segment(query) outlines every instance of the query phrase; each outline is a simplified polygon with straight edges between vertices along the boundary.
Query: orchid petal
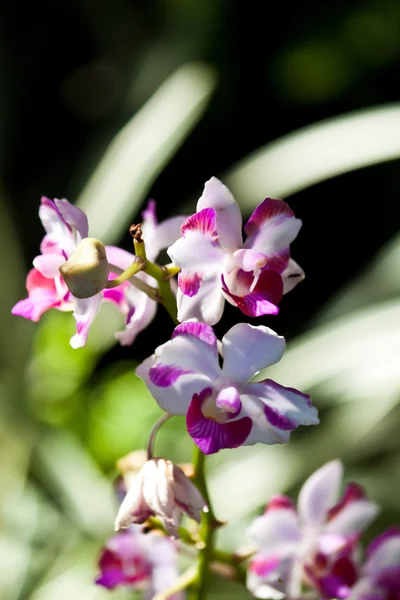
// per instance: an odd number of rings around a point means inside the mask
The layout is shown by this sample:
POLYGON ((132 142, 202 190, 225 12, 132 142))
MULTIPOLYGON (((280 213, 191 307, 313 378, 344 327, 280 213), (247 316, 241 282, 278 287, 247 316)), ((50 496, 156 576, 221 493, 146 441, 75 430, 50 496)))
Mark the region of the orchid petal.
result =
POLYGON ((52 279, 57 276, 60 276, 59 268, 65 261, 64 255, 56 254, 43 254, 36 257, 33 261, 33 265, 44 277, 52 279))
MULTIPOLYGON (((157 310, 157 303, 140 290, 129 284, 124 290, 125 301, 128 307, 128 312, 126 324, 124 329, 116 333, 115 336, 122 346, 131 345, 134 341, 139 333, 145 329, 151 322, 154 318, 157 310)), ((136 277, 143 279, 147 278, 146 274, 139 273, 136 277)), ((107 299, 107 294, 105 293, 103 298, 107 299)))
POLYGON ((36 269, 31 269, 26 280, 26 285, 29 297, 20 301, 11 310, 12 314, 24 317, 35 322, 39 321, 42 314, 52 308, 59 308, 63 301, 63 296, 69 292, 64 283, 60 287, 65 286, 65 290, 62 296, 53 279, 49 279, 45 277, 36 269))
POLYGON ((377 577, 385 569, 389 567, 396 566, 400 567, 400 535, 394 535, 386 538, 370 555, 366 563, 365 563, 363 571, 369 576, 377 577))
POLYGON ((226 186, 215 177, 213 177, 205 183, 203 194, 198 201, 197 206, 197 212, 205 208, 212 208, 216 211, 217 219, 216 224, 220 242, 223 248, 232 251, 242 246, 242 219, 240 209, 233 196, 226 186))
POLYGON ((267 269, 261 271, 256 277, 251 273, 238 269, 234 272, 230 273, 226 279, 222 276, 222 288, 225 298, 232 304, 236 306, 245 314, 252 317, 261 316, 267 314, 276 314, 280 311, 276 305, 281 299, 283 292, 283 284, 281 276, 277 272, 267 269))
POLYGON ((289 292, 299 283, 305 278, 305 274, 303 270, 293 259, 290 259, 286 268, 281 274, 283 282, 283 294, 287 294, 289 292))
POLYGON ((268 256, 279 255, 284 250, 288 249, 289 245, 296 237, 301 227, 302 223, 299 219, 296 219, 294 213, 286 203, 280 200, 267 198, 256 208, 245 226, 245 231, 248 237, 244 245, 245 248, 251 248, 268 256))
POLYGON ((257 545, 265 553, 276 551, 280 556, 293 554, 302 538, 297 516, 295 511, 285 508, 281 509, 277 508, 255 519, 247 531, 248 535, 257 545))
POLYGON ((66 259, 76 246, 76 241, 72 230, 63 217, 53 201, 45 197, 42 197, 39 212, 39 217, 47 234, 42 241, 41 248, 41 253, 59 253, 66 252, 66 259))
POLYGON ((348 504, 335 516, 328 523, 325 528, 326 533, 327 532, 337 533, 346 536, 351 536, 360 534, 363 530, 367 528, 371 521, 376 517, 379 512, 379 506, 367 500, 357 500, 348 504))
POLYGON ((107 260, 110 265, 114 265, 123 271, 125 271, 132 264, 135 259, 134 254, 115 246, 105 246, 106 250, 107 260))
POLYGON ((326 519, 329 510, 335 502, 338 496, 343 473, 343 466, 339 460, 334 460, 326 464, 311 475, 305 482, 300 491, 298 503, 298 507, 300 519, 306 524, 316 526, 322 524, 326 519))
MULTIPOLYGON (((199 395, 195 394, 187 412, 186 419, 187 428, 189 433, 202 452, 207 455, 215 453, 222 449, 229 448, 235 448, 243 445, 250 432, 252 425, 251 419, 246 417, 224 423, 219 423, 204 416, 201 410, 201 404, 204 397, 204 393, 199 395)), ((207 395, 211 392, 211 388, 202 391, 207 395)))
POLYGON ((287 596, 292 597, 297 597, 297 593, 292 594, 291 591, 300 588, 300 581, 295 581, 296 577, 295 566, 293 557, 287 557, 283 558, 276 554, 269 554, 259 553, 252 558, 249 565, 247 580, 247 588, 258 598, 269 600, 281 600, 287 596))
POLYGON ((75 349, 85 346, 91 325, 99 309, 103 294, 101 292, 87 299, 72 298, 75 300, 75 307, 73 315, 76 320, 76 334, 71 338, 70 343, 71 347, 75 349))
POLYGON ((264 326, 255 326, 245 323, 239 323, 231 328, 225 335, 222 340, 224 361, 223 368, 224 375, 231 375, 244 382, 248 381, 260 371, 276 363, 282 358, 286 345, 285 339, 277 334, 272 330, 264 326))
POLYGON ((181 236, 181 229, 182 225, 187 218, 186 216, 177 216, 165 220, 156 226, 153 236, 152 236, 148 242, 145 235, 142 236, 146 244, 147 257, 152 261, 156 260, 159 253, 163 250, 174 244, 181 236))
POLYGON ((210 386, 211 382, 218 378, 221 372, 218 364, 218 360, 213 347, 199 337, 181 334, 157 348, 154 356, 146 360, 137 368, 136 372, 145 382, 147 386, 161 407, 171 414, 185 414, 194 394, 199 393, 204 389, 210 386))
POLYGON ((220 273, 214 273, 203 278, 197 292, 194 296, 185 295, 179 288, 177 292, 178 320, 181 322, 191 319, 196 319, 211 325, 216 324, 221 318, 223 313, 225 301, 221 288, 221 280, 220 273))
POLYGON ((54 202, 61 215, 65 222, 74 228, 80 235, 81 239, 87 237, 88 237, 88 220, 86 214, 82 210, 65 199, 55 199, 54 202))

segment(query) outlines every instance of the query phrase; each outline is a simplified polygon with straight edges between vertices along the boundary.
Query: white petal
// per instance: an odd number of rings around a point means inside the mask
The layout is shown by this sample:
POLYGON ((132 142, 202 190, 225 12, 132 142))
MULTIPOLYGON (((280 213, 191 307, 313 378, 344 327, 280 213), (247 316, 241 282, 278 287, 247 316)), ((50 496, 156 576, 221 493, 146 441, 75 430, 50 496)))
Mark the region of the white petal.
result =
POLYGON ((216 324, 221 318, 223 313, 225 302, 221 287, 221 280, 220 273, 215 273, 204 278, 197 293, 192 297, 185 295, 179 288, 177 292, 178 319, 181 323, 187 320, 194 319, 204 322, 210 325, 216 324))
POLYGON ((203 193, 197 204, 197 211, 210 207, 217 211, 217 229, 219 236, 219 241, 224 248, 231 251, 238 249, 242 246, 242 219, 240 209, 229 189, 220 181, 216 177, 212 177, 205 185, 203 193))
POLYGON ((75 307, 73 315, 76 320, 76 325, 77 333, 71 338, 70 343, 71 347, 75 349, 85 346, 91 325, 100 307, 100 304, 103 296, 101 292, 88 299, 80 299, 74 298, 75 302, 75 307))
POLYGON ((290 509, 273 509, 268 511, 262 516, 255 519, 247 532, 249 536, 263 552, 267 553, 272 552, 277 552, 280 556, 294 553, 298 544, 301 540, 301 534, 296 513, 290 509))
POLYGON ((265 326, 258 326, 256 327, 246 323, 239 323, 230 329, 222 339, 224 360, 223 371, 225 375, 231 375, 242 381, 246 382, 261 370, 279 361, 282 357, 285 350, 286 343, 284 338, 265 326))
POLYGON ((60 276, 59 267, 65 262, 65 258, 61 255, 57 254, 44 254, 36 257, 33 261, 33 266, 45 277, 51 279, 60 276))
POLYGON ((289 292, 299 283, 305 278, 305 274, 303 270, 293 259, 289 259, 288 267, 281 273, 284 287, 283 293, 285 294, 289 292))
POLYGON ((362 533, 369 525, 379 512, 379 506, 367 500, 358 500, 350 503, 341 510, 328 524, 325 529, 326 532, 341 534, 345 536, 350 536, 362 533))
POLYGON ((338 497, 343 473, 343 468, 342 463, 337 459, 326 464, 311 475, 305 482, 300 491, 298 502, 298 509, 300 518, 305 524, 317 526, 323 523, 326 519, 328 510, 333 506, 338 497))
POLYGON ((143 233, 143 238, 146 244, 146 248, 147 256, 150 261, 155 261, 160 251, 167 248, 176 242, 181 236, 181 227, 183 223, 187 218, 186 216, 177 216, 165 220, 155 227, 149 240, 143 233))

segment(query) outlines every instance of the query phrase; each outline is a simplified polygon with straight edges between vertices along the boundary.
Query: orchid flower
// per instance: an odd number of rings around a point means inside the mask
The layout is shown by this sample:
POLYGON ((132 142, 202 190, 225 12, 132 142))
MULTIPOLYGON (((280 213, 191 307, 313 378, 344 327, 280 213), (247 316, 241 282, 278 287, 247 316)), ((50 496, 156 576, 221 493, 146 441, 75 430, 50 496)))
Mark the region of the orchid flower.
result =
POLYGON ((340 500, 338 500, 343 471, 341 462, 336 460, 326 464, 307 479, 300 491, 297 509, 287 496, 277 496, 270 501, 263 516, 256 518, 247 532, 257 546, 257 550, 249 565, 248 578, 248 588, 259 598, 300 598, 302 591, 302 583, 308 584, 324 598, 347 599, 358 575, 358 538, 378 512, 378 506, 367 500, 361 487, 355 484, 349 484, 340 500))
MULTIPOLYGON (((26 282, 28 298, 20 301, 13 307, 12 313, 37 322, 43 313, 52 308, 64 311, 72 311, 76 321, 76 333, 72 338, 70 343, 73 348, 85 346, 91 325, 98 311, 102 300, 112 301, 126 318, 124 331, 115 334, 122 345, 132 344, 138 333, 148 326, 156 314, 157 303, 128 281, 113 289, 104 289, 89 298, 79 299, 72 295, 61 275, 59 269, 69 258, 79 243, 88 236, 88 221, 84 212, 65 200, 42 198, 39 215, 46 232, 40 247, 42 253, 33 260, 33 268, 28 274, 26 282)), ((178 217, 169 219, 160 224, 157 223, 154 201, 150 201, 147 209, 143 214, 144 221, 142 226, 143 238, 148 247, 148 256, 150 260, 155 259, 161 249, 166 247, 179 236, 179 229, 184 217, 178 217)), ((111 268, 109 277, 115 277, 111 267, 115 266, 120 272, 126 270, 134 260, 133 254, 113 246, 107 246, 106 250, 107 260, 111 268)), ((144 273, 138 273, 136 277, 148 283, 152 282, 151 278, 144 273)))
POLYGON ((222 316, 225 300, 238 307, 245 314, 252 317, 279 313, 277 305, 283 294, 293 289, 304 277, 304 271, 290 258, 289 245, 296 237, 302 224, 287 204, 280 200, 267 198, 257 207, 244 227, 247 237, 244 243, 242 236, 242 219, 240 209, 227 187, 214 177, 205 184, 204 191, 197 204, 197 211, 182 224, 182 236, 168 250, 168 254, 181 271, 178 277, 178 321, 196 319, 212 325, 218 322, 222 316))
POLYGON ((400 527, 394 527, 387 530, 371 542, 367 549, 367 558, 366 562, 362 568, 360 579, 352 590, 349 600, 398 600, 400 597, 400 527))
MULTIPOLYGON (((96 578, 96 583, 110 590, 114 589, 120 586, 126 586, 133 590, 145 590, 145 600, 151 600, 158 593, 166 590, 175 584, 179 576, 177 561, 177 549, 173 541, 167 537, 156 533, 144 534, 139 526, 131 526, 130 528, 111 537, 106 543, 102 551, 99 561, 100 575, 96 578)), ((183 600, 184 592, 178 592, 170 596, 170 600, 183 600)))
POLYGON ((126 528, 132 523, 139 524, 143 523, 151 516, 159 517, 168 535, 178 538, 178 529, 183 513, 200 523, 201 511, 207 509, 207 505, 197 488, 177 465, 164 458, 154 458, 147 461, 135 477, 120 507, 115 524, 115 529, 126 528))
POLYGON ((261 370, 279 361, 285 351, 285 339, 266 327, 240 323, 231 328, 222 340, 223 368, 219 366, 216 336, 209 325, 193 321, 180 324, 173 332, 172 339, 156 349, 155 354, 147 359, 135 371, 143 380, 161 407, 167 412, 174 415, 186 415, 187 428, 194 441, 204 454, 216 453, 221 449, 254 444, 258 442, 269 444, 284 443, 288 441, 291 431, 302 425, 318 424, 317 410, 311 406, 310 397, 294 389, 285 387, 268 379, 258 383, 250 383, 251 378, 261 370))

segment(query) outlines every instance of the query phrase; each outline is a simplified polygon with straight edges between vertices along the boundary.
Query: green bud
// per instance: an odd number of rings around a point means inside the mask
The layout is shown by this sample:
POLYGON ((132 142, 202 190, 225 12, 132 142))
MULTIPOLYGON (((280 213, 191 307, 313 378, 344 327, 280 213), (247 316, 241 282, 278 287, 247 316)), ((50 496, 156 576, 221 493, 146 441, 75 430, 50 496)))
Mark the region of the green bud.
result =
POLYGON ((61 266, 59 270, 71 293, 76 297, 82 299, 89 298, 95 295, 104 289, 107 284, 109 272, 109 267, 104 244, 98 240, 93 238, 84 238, 77 246, 67 261, 61 266))

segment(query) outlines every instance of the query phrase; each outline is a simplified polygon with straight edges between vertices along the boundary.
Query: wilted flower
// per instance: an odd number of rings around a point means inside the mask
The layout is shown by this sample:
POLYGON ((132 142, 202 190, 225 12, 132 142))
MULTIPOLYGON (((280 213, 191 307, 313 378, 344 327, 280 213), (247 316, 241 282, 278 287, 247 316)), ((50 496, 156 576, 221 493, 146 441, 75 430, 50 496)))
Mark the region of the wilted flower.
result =
MULTIPOLYGON (((126 586, 134 590, 145 590, 145 599, 151 600, 155 594, 166 590, 174 585, 179 576, 177 561, 177 550, 173 541, 156 533, 143 534, 139 526, 132 526, 127 530, 111 537, 106 543, 102 551, 99 561, 100 575, 96 578, 96 583, 110 589, 114 589, 119 586, 126 586)), ((170 596, 170 600, 181 600, 185 597, 181 591, 170 596)))
MULTIPOLYGON (((52 308, 64 311, 72 311, 76 320, 76 333, 70 341, 73 348, 85 346, 91 325, 98 311, 102 300, 112 301, 126 318, 126 324, 123 331, 115 334, 122 345, 132 344, 138 333, 148 326, 156 313, 157 303, 128 281, 113 289, 104 289, 106 265, 104 258, 97 264, 96 285, 91 291, 98 293, 90 297, 79 298, 71 293, 60 273, 59 268, 65 269, 78 246, 82 250, 82 241, 88 238, 88 221, 83 211, 65 200, 42 198, 39 215, 46 232, 41 244, 41 254, 33 260, 34 269, 29 272, 26 282, 29 297, 15 304, 11 312, 37 322, 43 313, 52 308)), ((147 210, 143 212, 142 233, 146 244, 148 259, 154 260, 162 248, 168 247, 180 234, 180 226, 185 217, 174 217, 158 225, 155 210, 155 201, 150 201, 147 210)), ((116 275, 112 269, 113 265, 120 272, 125 270, 131 265, 135 258, 133 254, 113 246, 106 246, 106 258, 110 268, 109 278, 113 279, 116 275)), ((153 281, 146 273, 139 272, 136 277, 151 285, 153 281)), ((74 291, 79 293, 82 283, 74 291)), ((75 284, 77 275, 75 268, 75 284)))
POLYGON ((288 441, 291 431, 302 425, 318 424, 317 410, 311 405, 309 396, 292 388, 288 388, 268 379, 258 383, 250 383, 251 378, 263 369, 279 361, 285 351, 285 339, 265 326, 256 327, 243 323, 238 324, 231 328, 222 340, 223 367, 219 367, 217 344, 217 339, 211 327, 203 323, 191 321, 180 324, 174 331, 171 340, 157 348, 154 355, 145 360, 137 369, 137 374, 142 378, 161 407, 167 412, 174 415, 185 415, 189 433, 202 452, 209 455, 223 448, 233 448, 243 445, 251 445, 259 442, 267 444, 283 443, 288 441))
POLYGON ((201 511, 206 509, 206 504, 197 488, 186 476, 181 469, 165 458, 153 458, 146 463, 135 477, 120 507, 115 524, 115 529, 126 528, 132 523, 139 524, 143 523, 150 517, 155 516, 159 517, 169 535, 177 538, 179 525, 183 513, 200 523, 201 511))
POLYGON ((249 534, 257 546, 257 550, 249 565, 248 576, 248 588, 259 598, 283 598, 285 595, 292 599, 301 597, 302 582, 315 589, 321 597, 343 599, 348 597, 358 575, 359 563, 358 557, 359 553, 358 542, 360 535, 378 513, 378 506, 367 500, 361 487, 355 484, 349 484, 341 499, 337 502, 342 477, 343 467, 339 460, 328 463, 314 473, 304 484, 300 491, 297 511, 291 500, 284 496, 278 496, 272 499, 268 505, 265 514, 254 521, 249 530, 249 534))
POLYGON ((394 527, 387 530, 375 539, 372 542, 367 549, 367 559, 361 571, 361 576, 359 581, 352 590, 350 596, 349 600, 400 600, 400 527, 394 527))
POLYGON ((245 315, 254 316, 278 313, 277 304, 285 294, 304 278, 304 271, 290 258, 289 245, 296 237, 302 224, 286 203, 280 200, 267 198, 257 207, 244 227, 247 237, 243 244, 241 211, 231 193, 219 180, 213 177, 205 185, 204 191, 197 204, 197 211, 182 224, 182 236, 167 250, 170 257, 181 269, 178 279, 178 320, 183 321, 194 318, 212 325, 218 322, 222 315, 225 300, 238 307, 245 315))

